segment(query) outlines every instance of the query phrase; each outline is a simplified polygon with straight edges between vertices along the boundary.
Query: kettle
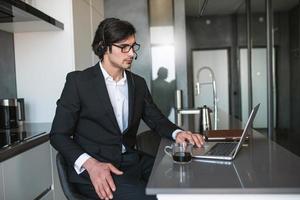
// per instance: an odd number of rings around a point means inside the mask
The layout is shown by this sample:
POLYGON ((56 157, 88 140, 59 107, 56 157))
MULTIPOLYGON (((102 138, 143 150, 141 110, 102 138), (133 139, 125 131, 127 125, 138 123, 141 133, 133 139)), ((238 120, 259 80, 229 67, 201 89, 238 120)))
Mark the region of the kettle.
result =
POLYGON ((12 99, 0 99, 0 129, 5 129, 18 128, 22 123, 25 119, 24 100, 23 98, 14 98, 12 99))
POLYGON ((212 113, 212 110, 210 108, 205 105, 203 107, 197 108, 200 110, 199 125, 200 132, 202 132, 202 133, 208 130, 211 130, 212 129, 210 113, 212 113))

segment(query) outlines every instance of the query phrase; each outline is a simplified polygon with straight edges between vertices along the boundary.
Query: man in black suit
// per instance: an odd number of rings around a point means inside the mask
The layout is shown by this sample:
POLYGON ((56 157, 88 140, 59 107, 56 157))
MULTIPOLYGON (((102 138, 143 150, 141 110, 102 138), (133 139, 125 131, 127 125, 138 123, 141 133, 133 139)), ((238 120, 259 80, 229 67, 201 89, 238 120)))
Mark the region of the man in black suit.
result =
POLYGON ((142 154, 134 149, 136 142, 136 134, 141 118, 153 130, 162 136, 181 142, 189 141, 199 146, 203 145, 203 139, 197 134, 182 130, 167 119, 154 104, 144 79, 128 70, 139 49, 140 45, 136 43, 135 34, 135 28, 129 22, 109 17, 100 23, 96 32, 92 45, 94 52, 100 59, 99 63, 83 71, 72 72, 67 75, 66 82, 60 98, 57 102, 57 107, 50 134, 51 144, 61 153, 68 163, 68 171, 69 181, 75 184, 79 192, 88 197, 95 199, 148 199, 155 199, 155 197, 145 195, 145 187, 153 165, 153 158, 142 154))

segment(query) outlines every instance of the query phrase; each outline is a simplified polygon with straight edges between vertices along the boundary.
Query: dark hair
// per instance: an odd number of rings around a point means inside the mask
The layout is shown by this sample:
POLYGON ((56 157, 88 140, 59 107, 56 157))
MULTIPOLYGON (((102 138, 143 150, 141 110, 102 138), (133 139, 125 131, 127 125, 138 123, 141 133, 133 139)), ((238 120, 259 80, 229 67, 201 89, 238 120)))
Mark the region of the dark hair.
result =
POLYGON ((99 24, 95 34, 92 46, 94 53, 99 57, 101 61, 103 60, 103 56, 107 49, 108 47, 111 52, 111 46, 112 44, 120 41, 125 39, 130 36, 135 34, 137 32, 136 31, 133 25, 127 21, 125 21, 115 18, 106 18, 99 24))

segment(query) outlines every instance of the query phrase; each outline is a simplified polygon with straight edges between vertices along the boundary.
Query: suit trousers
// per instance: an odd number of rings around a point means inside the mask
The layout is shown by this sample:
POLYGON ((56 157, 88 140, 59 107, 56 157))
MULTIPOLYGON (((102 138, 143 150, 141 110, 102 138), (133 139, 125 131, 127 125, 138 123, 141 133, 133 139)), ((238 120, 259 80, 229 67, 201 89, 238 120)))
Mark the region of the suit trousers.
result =
MULTIPOLYGON (((136 151, 130 150, 123 154, 122 153, 122 158, 121 165, 119 169, 123 171, 123 175, 116 175, 112 174, 113 179, 116 186, 116 190, 113 194, 113 200, 154 200, 158 199, 154 196, 148 195, 145 194, 145 188, 149 178, 154 162, 154 157, 136 151)), ((83 195, 92 199, 100 199, 96 193, 93 186, 91 182, 88 184, 83 184, 75 183, 78 191, 83 195)))

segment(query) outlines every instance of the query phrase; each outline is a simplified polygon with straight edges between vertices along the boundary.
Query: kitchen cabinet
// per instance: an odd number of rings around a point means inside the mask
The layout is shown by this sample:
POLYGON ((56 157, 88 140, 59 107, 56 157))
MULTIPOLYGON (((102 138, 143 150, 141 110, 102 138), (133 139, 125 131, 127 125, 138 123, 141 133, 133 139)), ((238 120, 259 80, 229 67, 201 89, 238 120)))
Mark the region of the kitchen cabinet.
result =
POLYGON ((3 180, 3 168, 2 163, 0 163, 0 195, 0 199, 4 199, 4 193, 3 188, 4 190, 3 185, 3 181, 2 182, 1 180, 3 180))
POLYGON ((38 31, 36 32, 45 31, 59 31, 64 29, 64 24, 61 22, 39 10, 34 7, 34 2, 30 1, 30 4, 20 0, 2 0, 0 3, 0 12, 1 14, 0 29, 8 32, 12 32, 16 33, 27 32, 38 31))
POLYGON ((4 183, 0 189, 0 196, 2 187, 4 194, 4 198, 0 198, 6 200, 29 199, 34 199, 40 195, 44 192, 50 189, 50 191, 44 194, 41 199, 53 199, 51 190, 52 186, 52 177, 51 162, 50 145, 48 141, 20 154, 9 159, 1 163, 3 181, 0 181, 0 184, 4 183))
MULTIPOLYGON (((38 200, 53 200, 54 198, 53 191, 48 192, 45 196, 44 196, 40 199, 38 200)), ((62 200, 64 199, 60 199, 58 200, 62 200)), ((57 197, 56 199, 58 199, 57 197)))
POLYGON ((55 111, 55 103, 59 97, 65 82, 66 74, 71 71, 80 70, 95 64, 99 60, 93 54, 91 46, 91 35, 94 35, 95 26, 104 18, 103 4, 103 0, 89 0, 85 1, 81 0, 68 0, 64 1, 58 0, 36 0, 34 5, 38 9, 59 20, 64 23, 64 31, 54 32, 45 32, 19 33, 14 35, 17 85, 17 94, 26 100, 26 121, 33 122, 52 122, 55 111), (86 26, 89 31, 85 32, 86 26), (39 82, 39 87, 35 86, 39 82), (79 8, 79 14, 76 13, 79 8), (83 19, 76 19, 82 17, 83 19))

